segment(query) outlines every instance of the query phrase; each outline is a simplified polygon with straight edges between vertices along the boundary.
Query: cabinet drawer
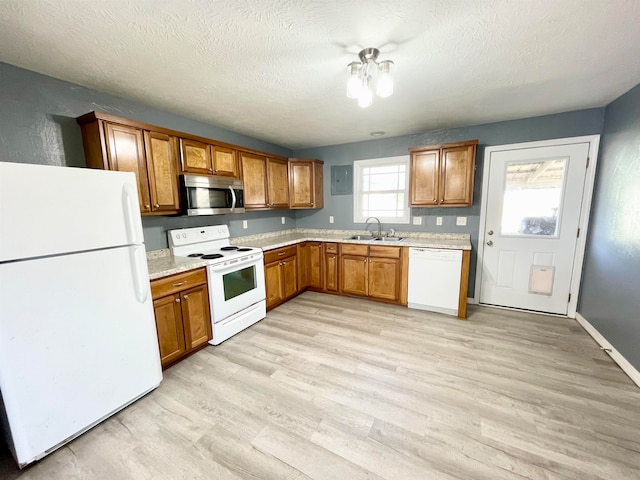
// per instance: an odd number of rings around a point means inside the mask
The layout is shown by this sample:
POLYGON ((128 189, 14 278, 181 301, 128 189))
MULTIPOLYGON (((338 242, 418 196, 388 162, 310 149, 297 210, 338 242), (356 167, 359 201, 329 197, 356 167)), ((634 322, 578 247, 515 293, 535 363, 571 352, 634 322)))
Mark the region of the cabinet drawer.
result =
POLYGON ((195 270, 186 272, 155 280, 151 282, 152 299, 160 298, 164 296, 173 294, 193 287, 197 285, 206 284, 207 280, 206 271, 205 267, 195 270))
POLYGON ((286 258, 297 254, 297 245, 292 246, 272 250, 264 253, 264 263, 268 264, 277 260, 280 259, 286 258))
POLYGON ((356 255, 367 256, 369 247, 367 245, 351 244, 340 244, 340 254, 356 255))
POLYGON ((325 243, 325 252, 330 253, 337 253, 338 248, 337 243, 325 243))
POLYGON ((369 256, 374 257, 396 258, 400 258, 401 254, 401 247, 389 246, 371 246, 369 256))

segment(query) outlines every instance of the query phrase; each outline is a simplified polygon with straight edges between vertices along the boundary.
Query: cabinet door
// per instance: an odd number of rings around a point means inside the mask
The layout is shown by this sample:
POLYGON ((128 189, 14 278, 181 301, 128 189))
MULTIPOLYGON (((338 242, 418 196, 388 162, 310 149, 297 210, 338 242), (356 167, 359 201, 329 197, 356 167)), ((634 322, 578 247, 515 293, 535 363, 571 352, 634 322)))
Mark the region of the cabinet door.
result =
POLYGON ((313 168, 314 166, 313 162, 307 161, 294 161, 289 163, 290 208, 312 208, 314 205, 314 186, 313 182, 314 172, 313 168))
POLYGON ((467 146, 448 147, 442 149, 440 187, 440 194, 439 203, 442 205, 468 206, 472 205, 475 158, 476 145, 465 145, 467 146))
POLYGON ((267 178, 266 157, 247 153, 241 152, 242 175, 244 183, 244 202, 246 208, 264 208, 268 206, 267 191, 267 178))
POLYGON ((340 291, 344 293, 365 296, 367 295, 368 279, 368 257, 364 256, 346 255, 342 255, 340 258, 340 291))
POLYGON ((213 173, 213 169, 210 148, 209 144, 193 140, 181 138, 180 142, 181 162, 182 172, 187 173, 211 175, 213 173))
POLYGON ((235 149, 214 145, 211 147, 214 175, 234 177, 239 178, 237 153, 235 149))
POLYGON ((298 291, 297 278, 297 256, 292 256, 282 260, 281 264, 283 281, 283 298, 287 299, 296 295, 298 291))
POLYGON ((109 168, 113 170, 129 172, 134 172, 137 178, 140 209, 142 213, 147 213, 151 211, 150 197, 148 179, 148 175, 144 151, 143 133, 141 129, 105 122, 105 129, 108 142, 107 154, 108 158, 109 168))
POLYGON ((400 297, 401 271, 401 264, 400 259, 386 258, 369 257, 369 265, 368 294, 370 297, 388 300, 399 301, 400 297))
POLYGON ((265 275, 266 303, 268 309, 280 302, 284 298, 283 287, 282 269, 280 265, 281 261, 276 261, 265 265, 265 275))
POLYGON ((181 293, 181 298, 186 348, 188 352, 208 342, 212 337, 212 330, 207 285, 200 285, 181 293))
POLYGON ((151 204, 151 210, 156 212, 176 213, 180 212, 176 156, 176 141, 175 137, 155 132, 145 131, 144 136, 145 150, 148 173, 151 204))
POLYGON ((186 351, 180 300, 180 295, 176 294, 160 298, 153 302, 160 354, 161 358, 161 363, 163 367, 171 363, 181 357, 186 351))
POLYGON ((325 290, 334 292, 338 292, 338 257, 336 253, 325 253, 325 290))
POLYGON ((309 250, 309 246, 307 242, 303 242, 297 245, 298 269, 298 290, 300 291, 304 289, 309 286, 309 273, 310 267, 309 250))
POLYGON ((289 208, 289 203, 288 169, 288 162, 284 160, 268 158, 267 163, 268 193, 267 197, 269 206, 274 207, 280 207, 289 208))
POLYGON ((309 272, 308 283, 311 288, 323 289, 323 271, 322 267, 323 261, 323 245, 319 242, 309 242, 309 272))
POLYGON ((440 149, 411 152, 410 167, 410 205, 415 206, 430 206, 437 205, 439 200, 438 195, 439 170, 440 158, 440 149))

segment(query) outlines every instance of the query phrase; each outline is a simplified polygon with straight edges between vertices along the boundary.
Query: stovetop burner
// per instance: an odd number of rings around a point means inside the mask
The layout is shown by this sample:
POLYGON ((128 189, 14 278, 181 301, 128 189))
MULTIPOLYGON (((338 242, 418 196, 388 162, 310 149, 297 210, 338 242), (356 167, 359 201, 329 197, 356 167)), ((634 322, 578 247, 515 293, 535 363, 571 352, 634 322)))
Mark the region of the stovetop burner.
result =
POLYGON ((186 256, 196 258, 198 257, 201 257, 205 254, 201 253, 193 253, 186 256))
POLYGON ((252 251, 252 248, 238 248, 237 252, 245 252, 252 251))
POLYGON ((217 254, 210 254, 202 255, 201 259, 216 259, 224 257, 224 255, 215 253, 217 254))
POLYGON ((227 246, 219 248, 221 249, 219 250, 223 251, 231 251, 238 250, 239 247, 235 246, 227 246))

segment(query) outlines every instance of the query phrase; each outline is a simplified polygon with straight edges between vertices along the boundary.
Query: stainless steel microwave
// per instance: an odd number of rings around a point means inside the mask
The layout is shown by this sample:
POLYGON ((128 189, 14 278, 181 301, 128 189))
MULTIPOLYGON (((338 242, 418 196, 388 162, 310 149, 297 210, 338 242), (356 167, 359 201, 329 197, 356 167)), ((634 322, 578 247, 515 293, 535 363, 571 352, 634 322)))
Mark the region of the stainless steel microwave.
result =
POLYGON ((201 215, 210 215, 234 213, 244 213, 243 183, 240 179, 187 175, 181 175, 180 178, 183 212, 190 216, 201 215))

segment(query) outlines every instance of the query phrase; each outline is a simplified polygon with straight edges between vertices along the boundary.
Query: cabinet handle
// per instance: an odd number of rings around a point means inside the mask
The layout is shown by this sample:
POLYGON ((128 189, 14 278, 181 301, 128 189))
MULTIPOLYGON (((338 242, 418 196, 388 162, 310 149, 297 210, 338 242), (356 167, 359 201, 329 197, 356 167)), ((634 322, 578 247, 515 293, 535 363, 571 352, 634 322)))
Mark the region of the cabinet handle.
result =
POLYGON ((181 299, 180 301, 180 298, 176 298, 175 301, 176 303, 180 303, 181 299))
POLYGON ((150 210, 150 205, 145 205, 145 209, 148 210, 150 210))
POLYGON ((183 299, 187 299, 190 297, 188 296, 190 295, 186 294, 182 296, 185 298, 183 299))
POLYGON ((183 281, 178 283, 172 284, 172 286, 177 287, 187 283, 187 281, 183 281))
POLYGON ((434 204, 437 204, 438 202, 437 198, 436 200, 433 201, 434 204))
POLYGON ((154 206, 155 208, 159 208, 161 206, 159 204, 155 204, 154 206))
POLYGON ((285 254, 285 252, 279 252, 278 255, 281 256, 285 254))

